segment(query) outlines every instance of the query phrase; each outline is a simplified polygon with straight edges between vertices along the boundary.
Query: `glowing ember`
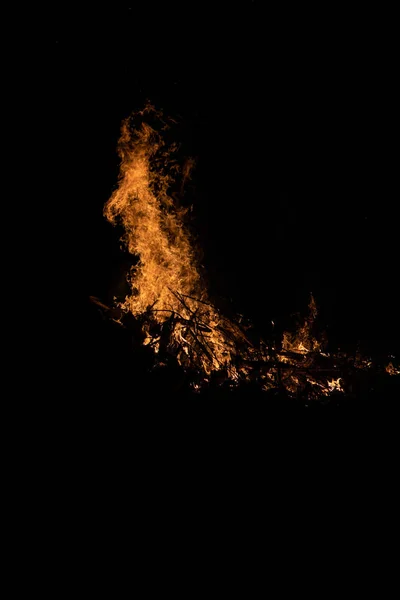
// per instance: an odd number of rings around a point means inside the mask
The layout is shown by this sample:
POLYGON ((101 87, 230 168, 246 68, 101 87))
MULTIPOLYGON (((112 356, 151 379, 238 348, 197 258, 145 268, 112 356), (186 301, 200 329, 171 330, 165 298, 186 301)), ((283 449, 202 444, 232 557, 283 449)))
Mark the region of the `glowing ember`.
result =
POLYGON ((333 379, 330 381, 328 381, 328 386, 331 392, 332 391, 334 390, 339 391, 343 391, 343 389, 340 383, 341 379, 342 378, 335 379, 333 379))
POLYGON ((385 371, 390 375, 400 375, 400 369, 395 367, 394 366, 392 362, 388 362, 390 363, 386 366, 385 371))

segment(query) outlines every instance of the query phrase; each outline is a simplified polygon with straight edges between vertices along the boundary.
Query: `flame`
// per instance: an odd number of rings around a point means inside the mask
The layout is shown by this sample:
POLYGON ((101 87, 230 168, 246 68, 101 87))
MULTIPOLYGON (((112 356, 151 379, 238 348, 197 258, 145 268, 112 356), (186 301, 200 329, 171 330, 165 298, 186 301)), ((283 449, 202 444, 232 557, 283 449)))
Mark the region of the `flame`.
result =
POLYGON ((400 375, 400 368, 396 368, 393 364, 392 362, 389 362, 387 366, 386 365, 385 370, 389 375, 393 376, 394 375, 400 375))
MULTIPOLYGON (((195 391, 210 382, 210 373, 219 373, 217 380, 235 385, 242 381, 258 380, 264 390, 280 387, 293 395, 306 390, 310 398, 326 396, 334 392, 344 392, 343 380, 332 376, 341 357, 323 352, 323 341, 316 339, 315 324, 318 312, 315 300, 311 294, 307 315, 294 333, 285 331, 280 345, 261 341, 257 347, 250 343, 245 330, 251 326, 238 314, 236 319, 225 317, 210 301, 197 258, 195 247, 185 224, 188 210, 181 205, 185 184, 190 178, 195 161, 187 157, 181 166, 178 160, 178 145, 166 142, 172 121, 165 120, 162 113, 149 104, 142 110, 134 114, 123 122, 118 147, 121 162, 118 186, 104 207, 104 215, 113 224, 122 224, 124 232, 123 240, 128 250, 136 259, 136 263, 128 275, 130 294, 118 304, 119 314, 132 314, 140 325, 143 333, 143 344, 152 348, 160 364, 165 364, 167 355, 174 356, 182 368, 195 370, 198 375, 192 386, 195 391), (319 369, 319 361, 325 361, 327 368, 319 369)), ((353 365, 358 368, 369 367, 372 363, 357 355, 353 365)), ((389 374, 400 374, 390 362, 386 369, 389 374)))
POLYGON ((311 293, 308 309, 309 307, 309 314, 305 319, 303 325, 301 325, 295 333, 284 332, 282 346, 283 350, 303 354, 303 355, 320 350, 321 344, 314 336, 312 331, 318 312, 315 300, 311 293))
MULTIPOLYGON (((172 180, 170 173, 164 168, 156 169, 152 168, 153 160, 159 167, 161 162, 177 168, 167 150, 160 134, 146 123, 142 121, 140 129, 132 129, 131 119, 127 119, 123 122, 119 146, 121 161, 119 185, 105 206, 105 215, 110 222, 116 223, 119 218, 125 230, 125 240, 129 252, 141 258, 131 275, 132 294, 125 302, 125 308, 130 310, 133 314, 140 314, 156 304, 158 311, 174 312, 179 306, 170 289, 186 295, 195 295, 200 293, 200 298, 205 298, 199 285, 200 279, 192 246, 183 225, 183 218, 185 211, 176 207, 168 193, 172 180)), ((160 119, 162 115, 152 107, 148 106, 139 114, 143 116, 153 114, 160 119)), ((164 322, 169 315, 164 315, 159 317, 164 322)))
POLYGON ((330 391, 335 391, 333 390, 339 391, 343 391, 343 389, 340 383, 341 379, 340 376, 339 378, 328 381, 328 387, 330 391))
POLYGON ((125 233, 123 240, 129 252, 138 258, 138 263, 131 271, 129 278, 131 293, 120 305, 123 310, 136 316, 145 315, 158 326, 157 335, 147 330, 145 342, 158 352, 164 332, 170 348, 176 347, 179 362, 185 364, 189 363, 204 370, 208 374, 215 369, 229 368, 233 377, 232 359, 235 352, 233 340, 243 337, 238 327, 227 321, 209 301, 206 288, 201 278, 193 244, 185 227, 184 221, 187 210, 177 206, 172 197, 171 190, 177 177, 181 175, 181 192, 189 177, 194 164, 192 159, 187 159, 181 169, 176 158, 177 147, 174 143, 168 147, 162 136, 169 128, 161 112, 148 104, 144 109, 123 122, 118 147, 121 162, 118 188, 114 192, 105 207, 104 214, 112 224, 121 223, 125 233), (147 123, 150 118, 155 122, 154 128, 147 123))

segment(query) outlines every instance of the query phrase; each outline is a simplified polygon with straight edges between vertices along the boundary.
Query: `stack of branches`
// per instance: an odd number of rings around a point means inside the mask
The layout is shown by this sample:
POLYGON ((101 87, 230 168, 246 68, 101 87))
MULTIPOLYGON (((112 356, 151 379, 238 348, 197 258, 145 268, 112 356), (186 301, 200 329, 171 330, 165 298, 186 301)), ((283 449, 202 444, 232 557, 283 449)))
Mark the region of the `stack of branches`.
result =
POLYGON ((175 291, 169 290, 176 300, 174 309, 159 309, 156 302, 143 313, 134 317, 129 313, 122 313, 108 307, 95 298, 91 300, 106 311, 111 319, 134 332, 136 336, 139 330, 141 343, 154 350, 155 365, 168 366, 176 362, 185 372, 192 374, 194 384, 198 387, 227 382, 234 386, 244 382, 255 382, 264 390, 279 389, 291 395, 318 399, 336 390, 344 390, 333 382, 350 382, 363 371, 371 368, 372 362, 360 358, 359 354, 323 353, 318 345, 306 353, 287 348, 276 340, 265 341, 257 338, 249 323, 222 315, 216 307, 209 302, 175 291))
POLYGON ((247 353, 252 344, 247 338, 245 329, 239 322, 224 316, 209 302, 169 289, 176 301, 174 309, 157 309, 157 303, 148 308, 143 318, 143 327, 147 335, 145 343, 153 347, 162 361, 167 354, 175 356, 182 367, 204 373, 205 382, 213 372, 225 372, 227 377, 236 379, 236 362, 247 353), (158 317, 160 312, 169 314, 168 318, 162 320, 158 317))

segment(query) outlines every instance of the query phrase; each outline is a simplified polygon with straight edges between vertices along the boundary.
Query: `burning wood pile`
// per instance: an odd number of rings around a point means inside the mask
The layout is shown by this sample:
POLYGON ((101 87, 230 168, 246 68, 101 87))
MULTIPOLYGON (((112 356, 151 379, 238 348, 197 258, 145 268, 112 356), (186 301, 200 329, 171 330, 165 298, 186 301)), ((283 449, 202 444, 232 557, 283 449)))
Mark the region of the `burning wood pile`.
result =
POLYGON ((165 138, 173 123, 148 104, 144 109, 124 121, 119 142, 120 168, 119 185, 105 206, 105 216, 113 224, 122 224, 124 232, 123 240, 129 252, 138 259, 128 276, 130 294, 114 308, 113 319, 126 328, 127 315, 134 318, 135 326, 142 344, 153 352, 155 366, 163 366, 174 360, 183 371, 190 374, 192 389, 199 391, 216 383, 233 388, 244 382, 253 382, 264 390, 283 390, 291 396, 303 396, 309 399, 319 399, 351 390, 354 374, 360 369, 376 368, 388 376, 400 374, 400 370, 392 362, 378 366, 356 354, 352 357, 325 352, 324 339, 318 339, 316 302, 311 296, 308 314, 293 333, 285 332, 281 340, 263 341, 254 337, 251 325, 239 316, 226 316, 211 302, 199 268, 194 247, 185 224, 187 210, 174 201, 174 187, 178 180, 181 192, 189 178, 192 161, 185 161, 183 166, 178 163, 176 143, 167 144, 165 138))

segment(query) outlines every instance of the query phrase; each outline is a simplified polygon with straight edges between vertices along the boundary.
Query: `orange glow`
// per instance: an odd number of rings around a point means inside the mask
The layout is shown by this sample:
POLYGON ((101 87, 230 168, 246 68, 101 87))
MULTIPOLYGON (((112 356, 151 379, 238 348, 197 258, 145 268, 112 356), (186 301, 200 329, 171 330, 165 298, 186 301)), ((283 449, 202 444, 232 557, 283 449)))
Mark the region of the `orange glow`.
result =
MULTIPOLYGON (((295 332, 284 332, 281 345, 269 344, 262 341, 256 349, 246 337, 246 328, 240 315, 235 319, 227 319, 210 301, 207 288, 202 280, 194 246, 184 222, 189 208, 179 207, 172 189, 179 189, 179 197, 183 196, 185 184, 190 179, 194 163, 193 159, 186 159, 183 165, 179 164, 176 144, 166 145, 165 136, 171 126, 159 111, 149 104, 141 111, 134 114, 123 122, 118 147, 121 162, 118 186, 104 207, 104 215, 113 224, 122 224, 124 232, 123 240, 129 252, 136 257, 137 263, 127 276, 131 292, 118 306, 122 314, 131 313, 141 324, 145 343, 160 357, 166 352, 174 356, 182 367, 196 370, 199 379, 192 384, 195 390, 208 383, 211 372, 219 372, 221 381, 227 381, 234 385, 242 381, 248 381, 257 376, 265 390, 283 386, 291 395, 310 388, 311 397, 319 397, 344 391, 342 379, 332 377, 332 369, 318 369, 315 361, 332 361, 330 355, 323 352, 323 346, 314 333, 317 309, 314 297, 310 298, 308 314, 295 332)), ((365 368, 371 364, 360 358, 355 366, 365 368)), ((385 370, 391 374, 399 374, 390 363, 385 370)))
POLYGON ((400 375, 400 369, 395 367, 394 366, 392 362, 388 362, 390 363, 386 366, 385 371, 390 375, 400 375))
MULTIPOLYGON (((122 309, 136 316, 147 314, 149 319, 162 326, 168 323, 170 330, 169 349, 177 354, 178 361, 183 365, 193 365, 207 373, 227 367, 233 377, 232 359, 235 352, 235 344, 243 335, 239 328, 227 320, 209 303, 206 289, 201 280, 193 246, 184 225, 185 209, 177 207, 169 192, 176 179, 181 177, 181 191, 189 177, 194 161, 189 158, 181 168, 175 158, 177 146, 167 147, 161 134, 168 128, 160 113, 148 104, 145 109, 123 122, 118 148, 121 160, 119 185, 105 206, 105 216, 113 224, 120 222, 125 230, 124 241, 130 253, 138 257, 138 263, 129 276, 131 293, 121 305, 122 309), (137 129, 132 126, 133 118, 150 117, 156 121, 161 131, 155 129, 143 121, 137 129)), ((146 335, 145 344, 151 344, 156 353, 160 349, 160 336, 151 332, 145 323, 144 328, 146 335)))

